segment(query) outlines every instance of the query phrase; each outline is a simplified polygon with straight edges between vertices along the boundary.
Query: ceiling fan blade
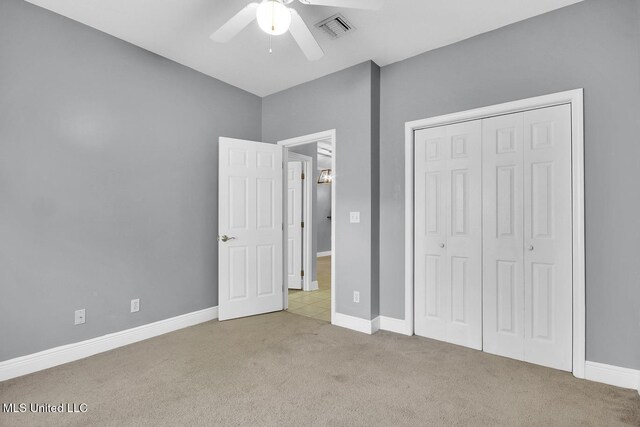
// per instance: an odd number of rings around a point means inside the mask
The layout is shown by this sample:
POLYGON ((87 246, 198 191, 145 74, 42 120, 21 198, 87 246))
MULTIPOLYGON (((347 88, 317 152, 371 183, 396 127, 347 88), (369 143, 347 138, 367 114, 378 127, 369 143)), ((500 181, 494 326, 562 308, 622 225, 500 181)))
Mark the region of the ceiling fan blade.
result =
POLYGON ((223 25, 215 32, 210 37, 212 40, 220 43, 224 43, 229 41, 241 31, 256 18, 256 10, 260 4, 257 3, 250 3, 223 25))
POLYGON ((324 56, 324 53, 309 29, 295 9, 290 9, 292 17, 291 23, 289 31, 309 61, 317 60, 324 56))
POLYGON ((383 6, 384 0, 299 0, 301 3, 309 5, 326 6, 348 8, 360 9, 373 10, 379 10, 383 6))

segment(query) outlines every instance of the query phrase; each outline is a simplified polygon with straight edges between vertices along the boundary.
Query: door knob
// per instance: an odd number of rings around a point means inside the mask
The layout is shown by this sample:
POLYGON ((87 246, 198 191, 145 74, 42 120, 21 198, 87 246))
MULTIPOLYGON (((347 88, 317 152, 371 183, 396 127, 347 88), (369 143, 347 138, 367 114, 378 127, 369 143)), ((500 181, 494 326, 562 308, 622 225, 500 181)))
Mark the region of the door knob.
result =
POLYGON ((440 245, 440 248, 445 248, 445 244, 444 243, 440 243, 439 247, 440 245))
POLYGON ((533 245, 529 245, 527 249, 530 251, 533 251, 534 249, 533 245))
POLYGON ((234 237, 230 237, 226 235, 221 235, 223 236, 218 236, 218 240, 224 242, 228 242, 226 241, 237 239, 234 237))

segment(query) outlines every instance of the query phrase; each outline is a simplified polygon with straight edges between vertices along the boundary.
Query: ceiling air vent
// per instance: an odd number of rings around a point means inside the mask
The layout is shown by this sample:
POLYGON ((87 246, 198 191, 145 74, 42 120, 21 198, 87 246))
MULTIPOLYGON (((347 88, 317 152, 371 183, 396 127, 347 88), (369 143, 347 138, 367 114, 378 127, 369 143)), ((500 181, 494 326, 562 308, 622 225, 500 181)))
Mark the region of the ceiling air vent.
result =
POLYGON ((336 14, 314 25, 318 28, 324 30, 328 34, 334 39, 341 37, 349 33, 353 32, 356 28, 349 23, 344 16, 340 14, 336 14))

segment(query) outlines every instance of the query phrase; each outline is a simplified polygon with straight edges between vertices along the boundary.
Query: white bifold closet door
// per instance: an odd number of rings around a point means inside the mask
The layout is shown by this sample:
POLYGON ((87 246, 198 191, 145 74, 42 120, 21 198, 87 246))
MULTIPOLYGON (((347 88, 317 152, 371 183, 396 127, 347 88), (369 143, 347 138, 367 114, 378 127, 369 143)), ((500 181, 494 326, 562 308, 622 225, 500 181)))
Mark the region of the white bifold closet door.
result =
POLYGON ((302 204, 302 193, 303 189, 302 180, 302 162, 298 161, 289 161, 288 165, 287 222, 288 226, 287 241, 287 254, 288 258, 287 263, 288 289, 302 289, 302 244, 303 234, 302 223, 303 219, 302 204))
POLYGON ((572 370, 572 299, 571 112, 568 104, 483 120, 483 349, 488 352, 567 371, 572 370))
POLYGON ((482 178, 481 120, 417 131, 415 139, 415 334, 478 349, 482 348, 482 178))

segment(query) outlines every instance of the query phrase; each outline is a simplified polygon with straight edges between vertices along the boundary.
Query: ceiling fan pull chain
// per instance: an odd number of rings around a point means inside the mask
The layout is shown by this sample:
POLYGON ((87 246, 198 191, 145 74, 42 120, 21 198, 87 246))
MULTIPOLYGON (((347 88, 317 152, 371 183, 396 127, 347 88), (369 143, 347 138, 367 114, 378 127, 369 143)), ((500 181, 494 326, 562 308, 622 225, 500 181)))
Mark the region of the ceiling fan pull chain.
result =
POLYGON ((272 37, 273 36, 269 35, 269 53, 272 54, 272 37))

